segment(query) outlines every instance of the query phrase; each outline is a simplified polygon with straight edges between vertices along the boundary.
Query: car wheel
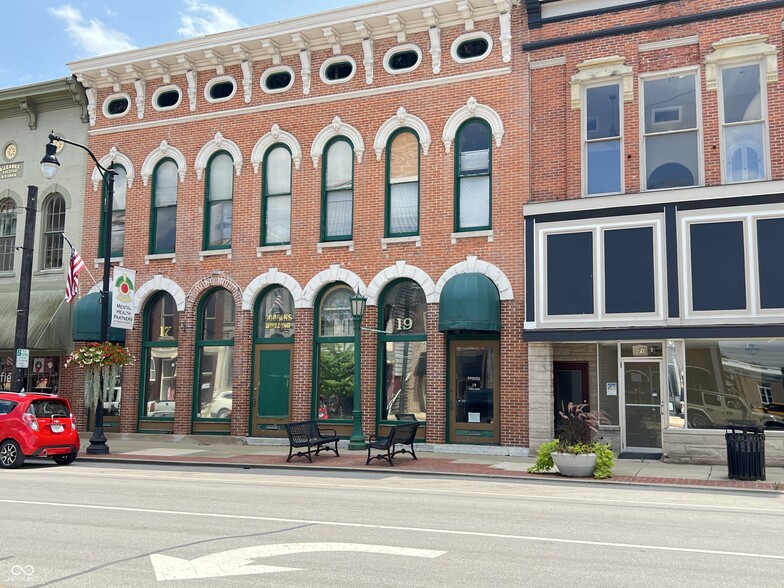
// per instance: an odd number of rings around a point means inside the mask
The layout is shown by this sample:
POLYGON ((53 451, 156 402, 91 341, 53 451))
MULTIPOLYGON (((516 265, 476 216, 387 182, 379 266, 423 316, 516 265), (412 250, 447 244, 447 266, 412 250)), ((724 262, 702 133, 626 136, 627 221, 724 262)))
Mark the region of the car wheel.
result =
POLYGON ((68 465, 74 462, 77 456, 77 452, 73 452, 73 453, 61 455, 54 455, 53 458, 54 462, 59 465, 68 465))
POLYGON ((230 411, 226 409, 221 409, 218 414, 216 418, 229 418, 230 414, 230 411))
POLYGON ((689 426, 693 428, 705 428, 709 427, 711 423, 707 416, 702 413, 695 413, 689 415, 689 426))
POLYGON ((8 469, 20 467, 24 463, 25 457, 22 453, 18 445, 14 440, 9 439, 4 441, 0 445, 0 467, 8 469))

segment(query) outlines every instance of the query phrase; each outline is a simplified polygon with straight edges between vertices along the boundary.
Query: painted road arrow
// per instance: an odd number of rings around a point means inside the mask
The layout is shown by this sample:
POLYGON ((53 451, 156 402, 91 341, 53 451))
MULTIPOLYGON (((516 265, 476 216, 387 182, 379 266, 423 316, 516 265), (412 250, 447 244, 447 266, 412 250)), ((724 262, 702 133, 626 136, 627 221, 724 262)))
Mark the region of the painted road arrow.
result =
POLYGON ((225 551, 204 556, 191 560, 157 554, 149 555, 158 581, 191 579, 295 571, 302 569, 262 565, 251 565, 256 559, 284 555, 313 552, 352 552, 427 558, 436 558, 447 552, 441 551, 378 545, 343 543, 291 543, 287 544, 261 545, 225 551))

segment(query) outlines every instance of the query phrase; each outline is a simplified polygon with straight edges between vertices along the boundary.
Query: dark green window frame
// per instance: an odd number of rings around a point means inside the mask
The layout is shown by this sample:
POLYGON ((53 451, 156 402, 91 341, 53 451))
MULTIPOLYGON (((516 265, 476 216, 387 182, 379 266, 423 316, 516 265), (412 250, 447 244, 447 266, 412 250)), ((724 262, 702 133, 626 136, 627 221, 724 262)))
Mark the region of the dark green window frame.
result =
POLYGON ((149 254, 166 254, 175 252, 176 236, 176 216, 178 192, 178 172, 176 162, 170 158, 164 158, 156 164, 152 176, 151 206, 150 208, 151 212, 149 242, 149 254), (162 166, 169 163, 175 166, 175 199, 174 204, 170 204, 163 206, 158 206, 157 201, 158 173, 162 166), (158 242, 158 230, 159 218, 161 211, 174 209, 174 244, 168 248, 160 248, 158 242))
POLYGON ((271 146, 265 153, 262 168, 262 211, 261 246, 284 245, 291 243, 291 226, 292 196, 292 181, 293 179, 291 150, 284 144, 278 143, 271 146), (268 216, 269 212, 269 202, 270 198, 280 198, 286 196, 289 198, 289 239, 285 240, 276 240, 269 235, 269 220, 268 216), (278 148, 284 149, 288 153, 289 173, 288 192, 270 194, 269 181, 270 176, 269 161, 269 157, 278 148))
POLYGON ((323 150, 322 181, 321 224, 321 240, 325 242, 330 241, 340 241, 351 240, 353 236, 354 185, 354 147, 351 141, 342 135, 329 141, 323 150), (331 190, 327 190, 327 185, 328 169, 330 164, 329 157, 329 151, 336 143, 344 142, 349 146, 351 154, 350 160, 351 164, 351 182, 349 186, 331 190), (351 192, 351 228, 348 233, 342 234, 328 235, 328 200, 330 195, 342 193, 340 192, 351 192))
POLYGON ((234 180, 233 159, 231 155, 228 151, 222 150, 213 154, 209 159, 206 170, 205 183, 203 239, 203 250, 210 250, 230 249, 232 244, 233 230, 233 186, 234 180), (215 159, 223 155, 228 156, 232 163, 232 171, 230 175, 232 184, 230 190, 231 198, 227 200, 216 200, 216 202, 230 202, 232 207, 231 234, 227 243, 223 243, 212 245, 210 243, 210 231, 212 219, 211 201, 210 187, 213 163, 215 159))
POLYGON ((454 224, 455 232, 466 232, 492 229, 492 134, 490 126, 484 119, 473 118, 464 122, 457 131, 455 143, 455 201, 454 224), (487 176, 488 190, 488 208, 487 212, 488 220, 487 224, 463 227, 460 223, 463 181, 487 176), (474 123, 480 123, 485 129, 488 142, 488 160, 487 171, 474 172, 469 170, 464 173, 461 168, 462 138, 465 128, 474 123))
MULTIPOLYGON (((233 351, 236 333, 233 329, 232 338, 220 339, 208 339, 204 337, 205 318, 204 314, 207 304, 211 297, 219 293, 224 293, 232 303, 232 311, 233 323, 236 329, 236 305, 231 292, 224 288, 212 288, 203 294, 197 308, 196 340, 194 364, 192 421, 215 420, 221 422, 227 420, 202 416, 196 416, 201 413, 200 399, 202 382, 201 384, 202 350, 207 347, 232 347, 232 386, 233 384, 233 362, 234 358, 233 351)), ((213 378, 213 385, 216 383, 213 378)))
MULTIPOLYGON (((123 256, 124 246, 125 220, 125 204, 121 210, 117 208, 118 199, 121 193, 124 201, 127 188, 127 172, 123 166, 119 164, 113 164, 109 168, 118 171, 118 175, 115 176, 114 183, 112 220, 112 242, 114 242, 115 233, 122 229, 122 241, 118 247, 113 247, 110 257, 114 258, 123 256), (115 226, 119 230, 115 231, 115 226)), ((102 181, 102 193, 100 222, 99 245, 99 257, 103 258, 104 254, 104 245, 105 225, 107 202, 107 186, 105 181, 102 181)))
POLYGON ((389 238, 394 237, 414 236, 419 235, 420 227, 420 189, 421 185, 420 181, 421 161, 419 136, 413 129, 407 128, 402 128, 393 133, 388 139, 386 149, 387 156, 386 161, 386 186, 385 209, 385 237, 389 238), (412 231, 402 231, 394 232, 392 226, 392 190, 393 184, 391 176, 391 164, 393 159, 392 146, 394 140, 402 134, 412 134, 416 139, 417 165, 416 182, 401 182, 398 184, 416 184, 416 228, 412 231))
POLYGON ((143 315, 141 375, 139 384, 140 392, 139 397, 138 414, 140 419, 151 419, 157 421, 163 420, 174 421, 173 417, 147 417, 147 381, 146 377, 149 372, 149 356, 152 348, 172 348, 178 351, 178 320, 176 302, 168 292, 157 292, 146 304, 143 315), (163 310, 165 314, 166 297, 168 298, 171 312, 173 327, 164 335, 173 339, 154 339, 150 337, 150 331, 152 318, 151 314, 159 301, 164 305, 163 310))

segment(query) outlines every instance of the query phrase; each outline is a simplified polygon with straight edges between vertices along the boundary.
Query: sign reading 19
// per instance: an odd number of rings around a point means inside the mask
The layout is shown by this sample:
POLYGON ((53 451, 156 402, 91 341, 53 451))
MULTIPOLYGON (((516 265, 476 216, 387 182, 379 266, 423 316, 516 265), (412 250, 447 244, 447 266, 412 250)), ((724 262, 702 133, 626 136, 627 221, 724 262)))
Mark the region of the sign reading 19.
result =
POLYGON ((396 318, 396 330, 400 331, 404 331, 411 330, 413 325, 413 319, 409 318, 396 318))

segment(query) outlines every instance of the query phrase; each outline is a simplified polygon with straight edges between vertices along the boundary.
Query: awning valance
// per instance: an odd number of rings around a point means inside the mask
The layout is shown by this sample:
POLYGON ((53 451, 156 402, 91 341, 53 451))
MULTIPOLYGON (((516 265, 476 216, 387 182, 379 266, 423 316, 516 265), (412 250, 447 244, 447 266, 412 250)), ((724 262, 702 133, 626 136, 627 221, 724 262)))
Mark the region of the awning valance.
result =
MULTIPOLYGON (((91 292, 78 300, 74 313, 72 337, 73 341, 101 341, 100 336, 101 312, 101 292, 91 292)), ((107 339, 112 342, 125 344, 125 330, 109 327, 108 332, 107 339)), ((108 297, 108 302, 111 308, 111 303, 112 297, 110 293, 108 297)))
MULTIPOLYGON (((72 345, 69 337, 70 307, 64 300, 64 289, 55 290, 31 290, 28 320, 27 348, 36 350, 61 351, 66 354, 72 345)), ((0 292, 0 349, 6 350, 15 348, 14 344, 18 306, 18 291, 0 292)))
POLYGON ((500 332, 501 325, 500 316, 500 297, 497 289, 491 280, 482 274, 474 273, 466 273, 454 276, 445 284, 440 297, 439 331, 445 331, 468 330, 477 331, 500 332))

